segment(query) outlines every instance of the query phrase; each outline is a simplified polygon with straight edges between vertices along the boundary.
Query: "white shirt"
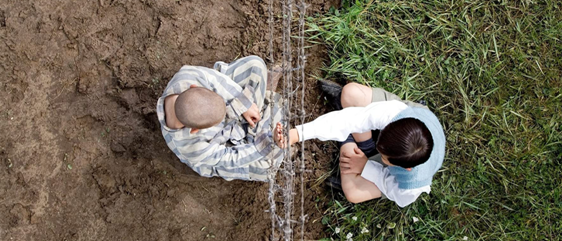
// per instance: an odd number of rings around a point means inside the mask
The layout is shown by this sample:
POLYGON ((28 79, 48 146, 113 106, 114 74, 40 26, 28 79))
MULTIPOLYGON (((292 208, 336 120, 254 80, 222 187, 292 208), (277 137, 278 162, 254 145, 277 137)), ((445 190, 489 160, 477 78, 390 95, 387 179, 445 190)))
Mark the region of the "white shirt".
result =
MULTIPOLYGON (((395 100, 390 101, 374 102, 364 107, 349 107, 339 111, 334 111, 321 116, 311 122, 296 127, 299 134, 299 141, 302 141, 316 138, 323 141, 329 140, 342 141, 346 140, 350 133, 361 133, 372 130, 380 130, 390 123, 394 117, 407 108, 408 106, 402 102, 395 100)), ((378 163, 373 161, 368 161, 363 170, 361 176, 367 180, 372 181, 388 199, 394 201, 402 208, 414 202, 423 192, 430 193, 430 185, 414 189, 399 189, 394 176, 390 175, 389 170, 378 163)))
POLYGON ((431 189, 429 185, 414 189, 401 189, 399 188, 394 176, 390 174, 388 169, 383 167, 383 165, 377 162, 369 160, 366 164, 361 175, 364 178, 369 181, 374 183, 379 189, 388 199, 393 201, 402 208, 414 202, 423 192, 430 193, 431 189))

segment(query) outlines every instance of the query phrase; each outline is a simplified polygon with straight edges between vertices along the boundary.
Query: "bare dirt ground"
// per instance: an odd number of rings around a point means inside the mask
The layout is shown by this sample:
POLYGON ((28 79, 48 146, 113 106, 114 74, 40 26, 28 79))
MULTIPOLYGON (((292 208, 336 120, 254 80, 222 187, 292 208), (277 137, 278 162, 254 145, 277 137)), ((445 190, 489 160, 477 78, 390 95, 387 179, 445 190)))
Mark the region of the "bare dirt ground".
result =
MULTIPOLYGON (((184 64, 210 66, 216 61, 231 61, 239 57, 253 54, 266 57, 268 40, 267 1, 185 0, 167 1, 145 0, 114 0, 80 1, 46 0, 25 1, 5 0, 0 2, 0 162, 0 240, 267 240, 271 232, 267 198, 267 184, 200 177, 179 161, 167 147, 162 137, 155 113, 156 100, 171 77, 184 64)), ((316 179, 328 170, 334 144, 310 142, 307 147, 307 175, 304 211, 309 215, 305 237, 313 239, 323 236, 320 221, 322 204, 314 201, 325 192, 325 186, 316 184, 316 179)), ((308 78, 306 109, 311 119, 326 111, 313 78, 308 78)), ((308 74, 317 74, 322 62, 322 48, 314 47, 309 50, 308 74)), ((335 0, 312 0, 308 14, 323 12, 337 4, 335 0)), ((276 26, 281 26, 277 15, 276 26)))

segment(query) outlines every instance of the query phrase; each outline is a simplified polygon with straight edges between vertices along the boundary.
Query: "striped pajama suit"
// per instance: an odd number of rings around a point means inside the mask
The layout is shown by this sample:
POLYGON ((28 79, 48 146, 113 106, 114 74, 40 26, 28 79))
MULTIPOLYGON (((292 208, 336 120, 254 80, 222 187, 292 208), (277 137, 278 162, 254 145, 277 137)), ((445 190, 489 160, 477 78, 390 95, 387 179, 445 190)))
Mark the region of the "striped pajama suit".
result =
POLYGON ((262 59, 256 56, 249 56, 235 61, 229 64, 222 62, 215 63, 214 69, 192 66, 184 66, 174 76, 157 102, 157 113, 163 135, 169 148, 173 151, 180 160, 202 176, 208 177, 219 176, 227 180, 239 179, 243 180, 266 181, 270 167, 280 165, 283 158, 283 151, 273 143, 272 125, 282 120, 281 99, 277 93, 266 91, 267 81, 267 68, 262 59), (218 125, 190 134, 190 128, 174 129, 166 127, 164 108, 164 100, 167 96, 179 94, 188 89, 192 84, 212 90, 224 99, 227 111, 225 119, 218 125), (248 125, 242 114, 248 110, 252 103, 257 103, 262 119, 257 123, 255 129, 248 125))

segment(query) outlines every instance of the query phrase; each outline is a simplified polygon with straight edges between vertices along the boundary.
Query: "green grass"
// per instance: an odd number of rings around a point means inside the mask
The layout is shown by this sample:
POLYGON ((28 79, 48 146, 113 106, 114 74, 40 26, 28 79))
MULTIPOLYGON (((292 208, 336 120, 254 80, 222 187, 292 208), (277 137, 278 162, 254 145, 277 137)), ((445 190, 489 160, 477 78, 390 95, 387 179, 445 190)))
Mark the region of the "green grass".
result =
POLYGON ((404 1, 368 1, 344 2, 344 8, 308 20, 311 40, 327 46, 330 58, 325 67, 326 78, 343 81, 348 80, 384 88, 410 100, 426 100, 430 108, 440 119, 447 137, 447 150, 443 167, 434 178, 431 195, 423 194, 414 204, 402 209, 388 200, 376 200, 357 205, 349 204, 340 193, 326 199, 330 204, 322 221, 331 235, 326 239, 345 240, 350 232, 354 240, 463 240, 465 236, 469 240, 558 240, 562 234, 562 139, 560 123, 562 119, 562 1, 480 1, 408 0, 404 1), (363 227, 370 232, 361 234, 363 227))

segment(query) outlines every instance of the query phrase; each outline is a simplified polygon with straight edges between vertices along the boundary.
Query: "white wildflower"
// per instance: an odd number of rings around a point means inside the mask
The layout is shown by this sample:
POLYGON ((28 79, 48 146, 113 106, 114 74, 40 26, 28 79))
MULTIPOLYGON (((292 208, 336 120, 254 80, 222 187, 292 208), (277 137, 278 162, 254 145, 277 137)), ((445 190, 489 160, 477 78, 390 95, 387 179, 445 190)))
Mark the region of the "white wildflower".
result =
POLYGON ((355 216, 353 217, 352 218, 353 221, 357 221, 357 217, 355 216))
POLYGON ((396 223, 392 222, 388 224, 387 227, 389 229, 394 229, 396 227, 396 223))
POLYGON ((352 238, 353 236, 353 234, 352 233, 348 233, 346 236, 346 237, 348 240, 352 238))
POLYGON ((420 220, 416 217, 413 217, 413 222, 415 223, 419 221, 420 220))
POLYGON ((380 229, 382 227, 380 226, 382 225, 378 224, 375 226, 380 229))
POLYGON ((340 228, 338 227, 335 228, 335 233, 338 234, 340 233, 340 228))
POLYGON ((366 233, 368 233, 370 231, 364 227, 363 227, 361 231, 361 234, 366 233))
POLYGON ((468 240, 468 238, 469 237, 465 236, 464 235, 463 240, 468 240))

